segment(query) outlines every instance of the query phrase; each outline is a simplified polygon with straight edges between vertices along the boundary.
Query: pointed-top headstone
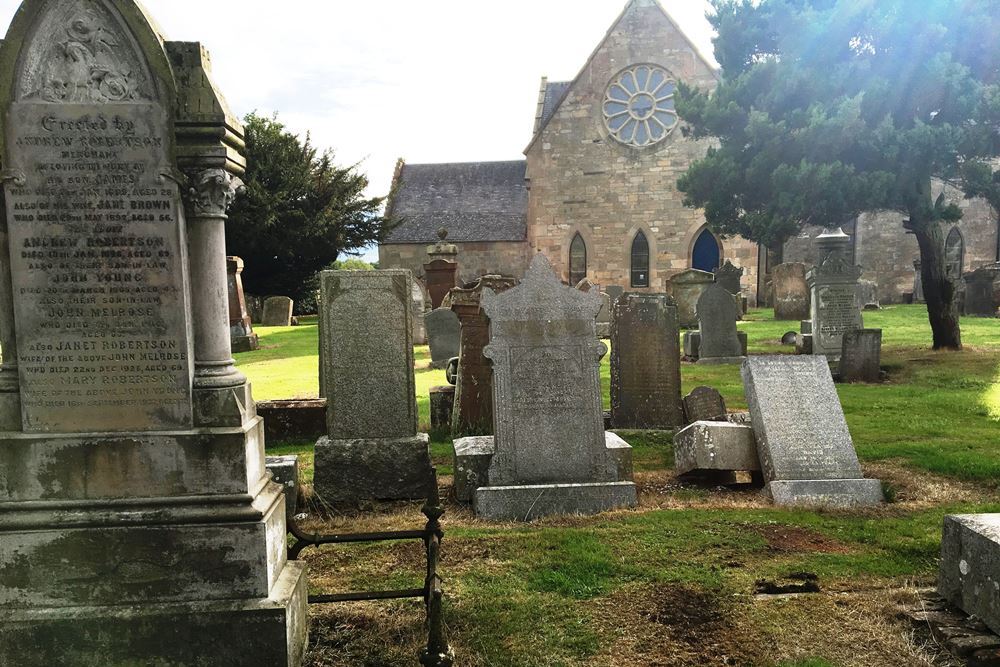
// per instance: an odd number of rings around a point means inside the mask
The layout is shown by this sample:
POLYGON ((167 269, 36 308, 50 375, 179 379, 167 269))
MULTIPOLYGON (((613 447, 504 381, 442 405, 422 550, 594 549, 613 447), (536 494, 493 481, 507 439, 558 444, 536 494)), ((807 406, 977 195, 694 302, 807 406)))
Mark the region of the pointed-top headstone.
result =
POLYGON ((701 295, 697 305, 700 337, 699 350, 699 363, 708 364, 739 363, 743 357, 742 345, 738 335, 736 322, 740 313, 731 293, 720 285, 715 284, 707 287, 701 295))

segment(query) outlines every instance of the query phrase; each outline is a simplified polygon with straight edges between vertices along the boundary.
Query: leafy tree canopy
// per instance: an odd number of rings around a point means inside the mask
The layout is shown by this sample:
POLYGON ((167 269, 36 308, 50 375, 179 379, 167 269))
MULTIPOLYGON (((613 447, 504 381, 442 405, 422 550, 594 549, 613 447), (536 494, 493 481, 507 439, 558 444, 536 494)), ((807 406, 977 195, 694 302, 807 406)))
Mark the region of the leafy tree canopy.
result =
POLYGON ((246 187, 231 207, 226 225, 227 249, 230 254, 242 257, 247 265, 243 278, 248 293, 264 296, 278 294, 290 296, 297 300, 307 299, 312 277, 339 257, 380 241, 389 228, 380 214, 382 198, 365 198, 368 179, 356 166, 342 167, 335 165, 333 151, 320 151, 313 146, 308 135, 303 139, 291 133, 277 119, 251 114, 245 117, 247 169, 244 179, 246 187))

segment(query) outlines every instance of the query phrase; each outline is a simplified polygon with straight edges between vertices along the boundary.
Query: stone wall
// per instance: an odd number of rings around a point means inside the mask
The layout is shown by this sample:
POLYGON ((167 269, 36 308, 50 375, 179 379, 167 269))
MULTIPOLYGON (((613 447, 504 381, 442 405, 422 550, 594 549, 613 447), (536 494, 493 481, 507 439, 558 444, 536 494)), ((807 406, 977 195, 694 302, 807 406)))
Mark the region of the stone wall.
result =
MULTIPOLYGON (((655 64, 665 69, 673 77, 708 89, 716 85, 715 73, 654 1, 634 3, 589 60, 547 125, 541 130, 527 150, 529 188, 528 234, 530 246, 544 252, 564 281, 569 279, 569 247, 576 233, 580 233, 588 247, 588 277, 597 284, 630 287, 630 247, 638 230, 646 235, 650 245, 650 289, 636 291, 662 291, 668 277, 690 267, 693 244, 706 224, 701 211, 686 208, 675 183, 692 161, 704 155, 710 143, 685 139, 679 127, 661 143, 645 148, 631 148, 610 137, 605 126, 602 107, 609 82, 623 69, 640 64, 655 64)), ((741 239, 723 242, 723 263, 727 258, 745 269, 743 284, 752 299, 756 290, 757 247, 741 239)))
MULTIPOLYGON (((531 253, 526 242, 479 242, 475 243, 456 243, 459 249, 459 281, 463 284, 472 282, 482 275, 493 274, 511 275, 519 279, 523 276, 529 262, 531 253)), ((383 269, 397 268, 408 269, 420 280, 424 279, 423 265, 429 261, 426 244, 387 244, 379 246, 379 266, 383 269)))

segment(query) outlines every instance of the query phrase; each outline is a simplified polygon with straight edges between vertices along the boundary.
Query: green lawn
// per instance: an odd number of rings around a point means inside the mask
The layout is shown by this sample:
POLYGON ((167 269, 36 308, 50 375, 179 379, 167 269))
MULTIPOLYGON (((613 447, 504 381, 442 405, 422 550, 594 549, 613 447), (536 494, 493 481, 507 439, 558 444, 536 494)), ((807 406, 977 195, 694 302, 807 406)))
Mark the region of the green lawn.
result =
MULTIPOLYGON (((1000 320, 963 319, 963 353, 929 352, 930 332, 922 306, 898 306, 865 315, 866 326, 884 329, 883 365, 890 377, 884 385, 837 386, 866 473, 883 479, 893 503, 865 512, 814 512, 774 508, 754 490, 708 489, 680 483, 673 475, 670 432, 623 432, 634 446, 641 508, 588 518, 553 518, 526 525, 498 525, 475 520, 467 509, 448 503, 444 556, 449 633, 462 666, 767 665, 786 667, 930 665, 936 647, 922 645, 896 617, 895 603, 912 599, 914 586, 933 586, 944 514, 1000 510, 1000 320), (823 592, 786 600, 754 597, 759 583, 795 581, 807 572, 823 592)), ((313 608, 311 665, 411 665, 422 636, 420 605, 401 602, 313 608)), ((259 330, 264 350, 238 357, 258 399, 316 395, 316 323, 307 321, 297 328, 259 330)), ((311 582, 316 589, 341 590, 419 585, 422 576, 419 547, 370 545, 310 552, 311 582)), ((416 505, 373 507, 367 512, 328 518, 320 530, 391 529, 419 524, 416 505)), ((703 383, 719 388, 731 409, 746 409, 738 367, 682 365, 684 391, 703 383)), ((740 326, 748 333, 751 353, 789 353, 777 341, 797 323, 770 321, 770 311, 753 311, 740 326)), ((427 348, 417 348, 417 390, 422 422, 427 426, 427 388, 444 382, 443 371, 426 371, 427 348)), ((432 449, 444 486, 451 482, 451 443, 437 440, 432 449)), ((281 451, 300 453, 311 468, 311 446, 272 444, 281 451)), ((601 369, 607 394, 609 371, 607 357, 601 369)))

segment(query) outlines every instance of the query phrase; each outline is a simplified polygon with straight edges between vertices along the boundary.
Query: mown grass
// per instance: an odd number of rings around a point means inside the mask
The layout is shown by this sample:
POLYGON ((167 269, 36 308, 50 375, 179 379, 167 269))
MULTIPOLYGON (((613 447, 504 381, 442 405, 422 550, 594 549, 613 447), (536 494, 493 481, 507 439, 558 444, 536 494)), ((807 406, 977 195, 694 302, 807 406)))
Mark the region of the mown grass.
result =
MULTIPOLYGON (((889 379, 881 385, 837 385, 861 462, 886 476, 895 503, 862 513, 776 509, 752 490, 730 491, 679 484, 672 474, 673 452, 670 432, 632 431, 620 433, 631 443, 643 501, 640 509, 587 518, 553 518, 526 525, 484 523, 449 501, 442 569, 446 577, 448 631, 462 664, 475 667, 698 665, 763 665, 782 667, 929 665, 933 649, 920 646, 873 591, 887 590, 904 597, 917 585, 932 586, 937 572, 942 518, 948 513, 1000 512, 1000 320, 963 320, 964 352, 931 353, 925 311, 920 306, 898 306, 865 315, 867 326, 884 329, 883 364, 889 379), (793 579, 801 573, 815 575, 822 591, 837 591, 852 597, 831 599, 823 593, 778 607, 753 598, 759 582, 793 579), (715 602, 707 621, 697 615, 707 600, 715 602)), ((316 611, 310 665, 410 665, 422 639, 419 603, 380 603, 367 607, 338 606, 316 611)), ((419 548, 369 545, 308 553, 313 585, 345 590, 418 586, 424 574, 419 548)), ((252 378, 258 399, 315 395, 316 329, 308 320, 298 328, 260 331, 266 349, 239 357, 240 367, 252 378)), ((704 383, 720 389, 732 411, 746 408, 738 367, 682 365, 684 392, 704 383)), ((769 311, 752 311, 740 327, 748 332, 751 354, 791 353, 778 340, 798 323, 771 321, 769 311)), ((359 530, 420 525, 421 517, 415 506, 334 518, 328 529, 359 530)), ((444 371, 427 371, 427 348, 416 348, 417 396, 424 426, 428 418, 427 389, 444 381, 444 371)), ((451 442, 436 440, 431 450, 445 484, 451 471, 451 442)), ((268 451, 302 454, 307 476, 311 476, 311 446, 273 444, 268 451)), ((607 357, 601 368, 608 403, 609 367, 607 357)))

